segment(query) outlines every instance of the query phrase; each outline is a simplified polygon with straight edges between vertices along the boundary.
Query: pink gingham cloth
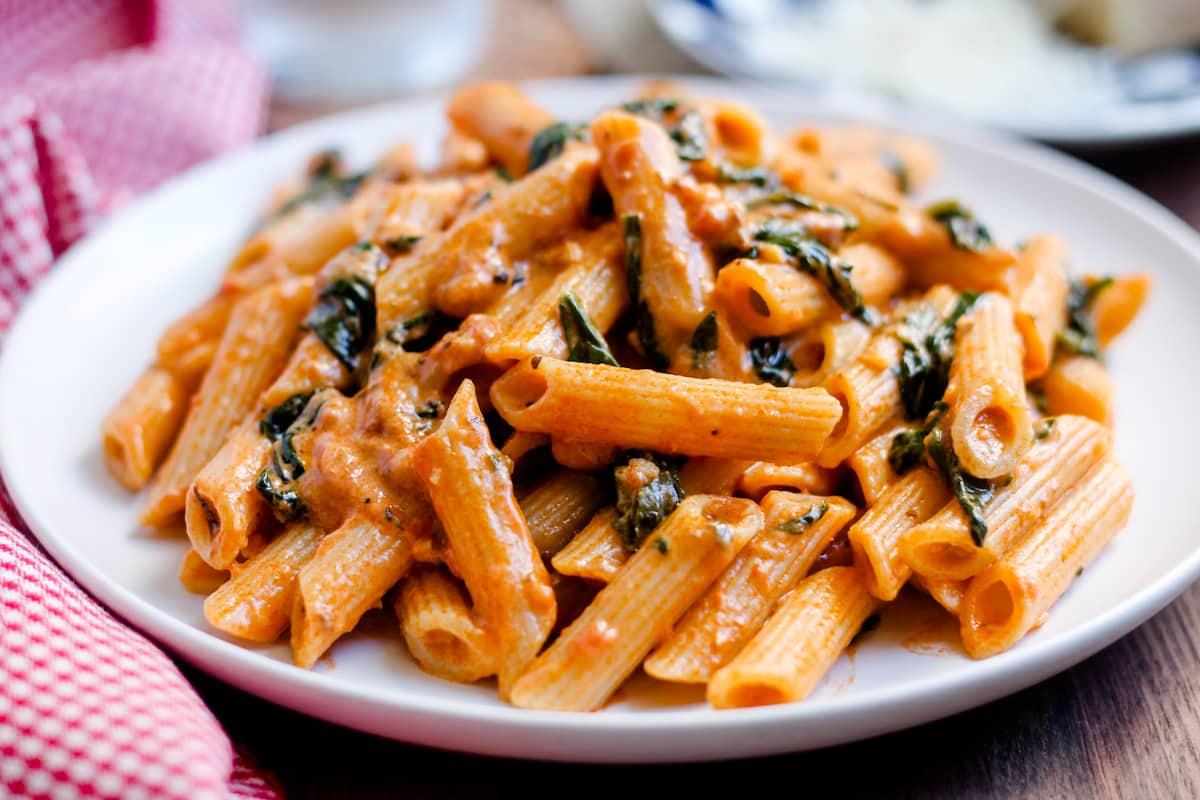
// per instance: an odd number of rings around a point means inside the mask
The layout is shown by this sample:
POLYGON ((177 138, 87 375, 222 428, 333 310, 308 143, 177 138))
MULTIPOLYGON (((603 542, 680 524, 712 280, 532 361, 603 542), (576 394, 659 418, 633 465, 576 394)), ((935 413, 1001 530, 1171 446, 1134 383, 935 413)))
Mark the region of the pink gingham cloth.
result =
MULTIPOLYGON (((65 249, 121 202, 194 163, 252 139, 261 130, 267 87, 263 70, 237 47, 233 13, 226 0, 0 0, 0 345, 20 302, 65 249)), ((165 653, 100 607, 34 546, 0 482, 0 798, 279 798, 275 785, 238 756, 223 729, 165 653)))

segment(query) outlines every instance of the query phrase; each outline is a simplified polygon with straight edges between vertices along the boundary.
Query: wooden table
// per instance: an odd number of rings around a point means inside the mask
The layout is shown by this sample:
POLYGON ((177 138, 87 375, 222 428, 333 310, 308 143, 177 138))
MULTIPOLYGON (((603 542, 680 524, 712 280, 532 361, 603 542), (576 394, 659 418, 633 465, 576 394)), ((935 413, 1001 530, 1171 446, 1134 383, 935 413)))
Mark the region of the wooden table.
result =
MULTIPOLYGON (((1138 630, 1076 667, 1024 692, 942 721, 852 745, 780 757, 700 765, 623 767, 540 764, 465 756, 399 744, 344 729, 271 705, 188 669, 189 676, 233 737, 281 780, 291 798, 390 797, 469 798, 542 792, 623 794, 647 785, 671 785, 676 795, 737 780, 745 785, 791 788, 829 781, 855 797, 1200 797, 1200 588, 1198 584, 1138 630)), ((493 45, 475 74, 512 78, 579 74, 596 68, 552 5, 536 0, 504 0, 493 45)), ((1193 141, 1095 157, 1091 160, 1159 200, 1196 227, 1200 227, 1200 144, 1193 141)), ((277 105, 271 111, 275 129, 330 110, 277 105)))

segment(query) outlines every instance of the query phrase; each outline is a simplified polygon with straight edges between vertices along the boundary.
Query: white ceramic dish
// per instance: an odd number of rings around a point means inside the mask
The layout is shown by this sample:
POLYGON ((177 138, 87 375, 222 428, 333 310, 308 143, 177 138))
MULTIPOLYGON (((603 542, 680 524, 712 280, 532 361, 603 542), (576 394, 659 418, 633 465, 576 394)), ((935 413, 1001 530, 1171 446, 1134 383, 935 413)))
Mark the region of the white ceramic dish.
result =
MULTIPOLYGON (((1114 148, 1200 134, 1200 50, 1177 49, 1149 57, 1121 61, 1113 75, 1100 79, 1114 98, 1109 102, 1073 106, 1071 96, 1040 112, 1028 107, 1020 118, 1007 118, 999 114, 976 116, 906 101, 869 87, 830 86, 818 79, 805 79, 762 58, 754 28, 742 28, 711 0, 647 0, 646 9, 666 38, 692 59, 717 73, 763 83, 794 93, 805 92, 806 96, 853 114, 883 114, 938 125, 950 120, 958 124, 991 125, 1010 132, 1064 147, 1093 150, 1114 148)), ((773 9, 810 6, 813 0, 783 0, 765 5, 773 9)), ((762 4, 749 4, 754 10, 762 4)))
MULTIPOLYGON (((739 711, 712 712, 693 690, 652 690, 648 681, 635 681, 608 710, 594 714, 535 713, 504 706, 491 686, 461 686, 427 677, 411 663, 390 621, 381 614, 310 673, 291 666, 286 646, 249 647, 224 639, 204 626, 200 598, 186 593, 175 578, 183 543, 137 528, 136 502, 103 469, 96 433, 102 416, 147 363, 162 327, 213 288, 223 265, 276 182, 295 173, 312 150, 336 144, 362 164, 395 139, 411 138, 431 153, 443 127, 440 96, 334 116, 284 132, 175 179, 120 214, 69 252, 27 302, 0 357, 0 468, 19 507, 45 547, 78 581, 120 615, 201 669, 269 700, 358 729, 422 744, 486 754, 580 761, 704 760, 766 754, 836 744, 942 717, 1016 691, 1080 661, 1150 617, 1200 574, 1200 506, 1192 501, 1200 427, 1188 423, 1200 381, 1194 369, 1200 333, 1200 237, 1160 207, 1112 179, 1054 152, 1012 142, 932 135, 944 159, 943 175, 931 195, 964 197, 1001 238, 1015 240, 1040 230, 1058 231, 1072 244, 1077 267, 1111 272, 1150 267, 1158 282, 1152 301, 1111 357, 1120 390, 1118 447, 1137 480, 1138 500, 1130 526, 1055 608, 1047 624, 1010 652, 976 663, 952 649, 937 656, 902 644, 932 611, 922 607, 884 615, 884 624, 805 703, 739 711)), ((531 83, 533 95, 564 118, 580 118, 629 94, 631 79, 531 83)), ((819 117, 770 95, 716 81, 694 81, 700 93, 739 96, 781 125, 819 117)))

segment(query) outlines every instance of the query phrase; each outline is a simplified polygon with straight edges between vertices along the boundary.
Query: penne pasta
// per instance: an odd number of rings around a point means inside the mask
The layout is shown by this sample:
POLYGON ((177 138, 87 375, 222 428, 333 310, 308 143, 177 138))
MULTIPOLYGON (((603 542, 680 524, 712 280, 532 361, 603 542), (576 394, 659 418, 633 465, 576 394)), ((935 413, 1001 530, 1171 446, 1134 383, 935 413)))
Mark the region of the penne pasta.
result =
POLYGON ((1032 238, 1022 250, 1018 267, 1018 284, 1013 297, 1016 326, 1022 340, 1024 352, 1024 380, 1033 380, 1045 373, 1053 357, 1058 335, 1066 323, 1066 308, 1069 285, 1066 268, 1067 252, 1065 243, 1057 237, 1044 235, 1032 238))
POLYGON ((240 302, 233 313, 212 366, 199 389, 177 440, 151 485, 140 519, 146 524, 163 524, 183 509, 188 488, 199 469, 216 453, 226 435, 251 409, 258 396, 281 370, 294 342, 303 313, 308 309, 312 288, 311 280, 297 279, 263 289, 240 302))
POLYGON ((214 627, 230 635, 250 641, 265 643, 274 642, 288 628, 296 595, 297 574, 313 557, 324 535, 320 529, 306 523, 297 523, 288 527, 260 552, 239 566, 235 575, 207 598, 204 605, 205 619, 214 627))
POLYGON ((1152 284, 1152 277, 1148 272, 1139 274, 1119 276, 1113 279, 1113 283, 1096 297, 1091 306, 1091 313, 1099 346, 1103 349, 1108 347, 1114 339, 1122 333, 1137 315, 1148 297, 1152 284))
POLYGON ((541 649, 555 621, 555 603, 550 581, 524 517, 514 497, 510 475, 491 442, 476 403, 473 384, 468 380, 460 385, 437 432, 422 441, 413 452, 412 459, 441 522, 458 571, 494 645, 498 660, 496 667, 502 696, 507 696, 514 681, 541 649))
POLYGON ((898 421, 896 423, 883 426, 882 431, 848 457, 845 462, 855 477, 859 490, 864 502, 868 507, 876 504, 882 495, 899 478, 889 460, 890 451, 897 434, 907 429, 906 425, 898 421))
POLYGON ((608 507, 597 512, 582 530, 571 539, 551 560, 554 570, 563 575, 576 577, 599 583, 609 583, 628 559, 628 553, 623 538, 614 526, 619 514, 614 507, 608 507))
POLYGON ((1021 359, 1021 343, 1015 328, 1011 303, 1002 295, 989 293, 981 296, 970 311, 958 323, 946 397, 948 402, 949 434, 955 454, 965 472, 979 478, 997 478, 1010 473, 1032 440, 1033 430, 1026 396, 1021 359))
POLYGON ((661 452, 748 460, 755 455, 783 463, 809 460, 819 453, 840 415, 840 405, 822 389, 796 389, 692 378, 592 364, 581 364, 537 357, 514 366, 492 385, 491 396, 495 408, 514 428, 556 435, 570 434, 586 440, 630 448, 645 448, 661 452), (633 380, 640 390, 635 398, 620 389, 633 380), (770 431, 762 427, 769 419, 770 431))
POLYGON ((1064 415, 1044 422, 1041 437, 1021 460, 1007 485, 996 488, 990 501, 981 510, 986 533, 981 543, 974 541, 966 515, 958 501, 951 501, 935 515, 906 533, 900 543, 901 558, 916 572, 936 580, 964 580, 980 572, 1022 539, 1029 529, 1077 482, 1111 450, 1111 435, 1102 427, 1083 417, 1064 415))
POLYGON ((536 548, 545 559, 559 552, 590 520, 607 498, 599 479, 587 473, 560 471, 552 474, 520 497, 519 504, 536 548))
POLYGON ((707 300, 713 288, 713 266, 708 250, 689 229, 687 212, 672 190, 682 171, 673 143, 662 127, 650 121, 618 110, 600 115, 591 125, 591 138, 601 152, 600 170, 603 183, 611 194, 618 218, 626 221, 627 259, 633 259, 630 279, 630 301, 636 308, 644 304, 645 311, 638 312, 649 322, 642 327, 642 346, 651 362, 663 367, 674 359, 677 351, 685 347, 708 310, 707 300))
POLYGON ((762 527, 763 515, 751 501, 697 494, 684 500, 654 534, 656 544, 641 548, 584 611, 515 683, 510 701, 522 708, 588 711, 598 709, 687 608, 762 527))
POLYGON ((126 488, 136 491, 145 486, 168 451, 187 412, 190 394, 181 381, 165 369, 154 367, 144 372, 102 422, 102 451, 108 471, 126 488))
POLYGON ((178 574, 179 579, 184 588, 195 594, 208 595, 215 591, 223 584, 229 580, 230 574, 227 570, 217 570, 210 566, 193 550, 189 549, 186 552, 178 574))
POLYGON ((404 580, 394 602, 394 610, 409 651, 422 669, 437 677, 458 682, 471 683, 496 673, 497 655, 485 629, 475 620, 465 589, 459 581, 443 569, 427 566, 417 566, 404 580))
POLYGON ((312 557, 296 572, 294 597, 290 619, 292 652, 296 665, 311 668, 336 640, 353 629, 367 610, 378 605, 385 593, 405 575, 413 564, 413 541, 428 524, 425 510, 415 501, 408 508, 392 507, 393 524, 383 528, 365 517, 353 516, 321 541, 312 557))
POLYGON ((837 471, 820 467, 811 462, 787 465, 774 464, 766 462, 755 462, 746 468, 739 477, 736 486, 737 492, 753 499, 760 500, 770 491, 780 489, 822 495, 832 494, 841 477, 837 471))
POLYGON ((963 598, 960 612, 963 644, 971 657, 980 658, 995 654, 1008 648, 1038 624, 1043 615, 1067 590, 1082 568, 1091 563, 1109 541, 1125 524, 1131 512, 1134 496, 1132 483, 1123 467, 1111 459, 1105 459, 1098 464, 1062 498, 1025 538, 992 566, 972 579, 963 598))
POLYGON ((715 671, 731 661, 754 636, 782 597, 809 571, 819 555, 856 514, 854 506, 840 498, 773 491, 761 501, 765 527, 743 549, 700 599, 693 604, 642 666, 650 676, 663 680, 691 683, 707 683, 715 671))
POLYGON ((871 329, 863 323, 852 319, 838 319, 823 323, 802 333, 797 337, 785 343, 789 357, 797 369, 790 385, 804 387, 824 385, 835 373, 850 366, 860 357, 872 338, 871 329))
POLYGON ((910 566, 900 557, 900 542, 905 533, 934 514, 949 498, 949 492, 940 476, 925 468, 917 468, 886 489, 876 504, 868 508, 865 513, 848 531, 848 538, 854 553, 854 561, 861 569, 869 591, 880 600, 893 601, 911 574, 910 566))
POLYGON ((1111 450, 1116 388, 1101 357, 1146 302, 1150 275, 1069 277, 1066 241, 1045 233, 1013 249, 957 200, 926 205, 912 194, 932 181, 937 159, 927 143, 859 124, 777 131, 737 100, 700 97, 658 80, 590 118, 558 117, 508 83, 481 82, 453 93, 438 163, 426 167, 420 142, 391 142, 372 166, 352 172, 334 150, 315 154, 302 178, 279 185, 214 291, 161 333, 151 362, 101 423, 103 458, 120 484, 146 492, 142 521, 162 527, 184 518, 179 581, 201 595, 210 628, 247 643, 287 642, 298 667, 311 667, 374 608, 390 605, 413 660, 428 676, 471 684, 495 676, 500 698, 520 708, 588 711, 602 708, 640 664, 650 680, 701 685, 716 709, 804 699, 875 612, 911 582, 957 619, 969 654, 980 658, 1007 648, 1040 623, 1080 567, 1125 523, 1132 491, 1111 450))
POLYGON ((489 153, 514 175, 523 175, 528 168, 530 146, 536 134, 554 122, 554 118, 513 86, 498 82, 488 82, 469 86, 456 92, 448 105, 447 114, 454 125, 466 135, 482 143, 489 153))
POLYGON ((768 705, 802 700, 810 694, 861 628, 879 602, 868 591, 862 572, 852 567, 833 567, 817 573, 801 582, 759 632, 733 661, 716 672, 708 684, 707 698, 717 709, 768 705))
POLYGON ((1115 408, 1115 384, 1101 362, 1091 357, 1075 355, 1062 357, 1055 361, 1042 378, 1040 388, 1044 397, 1047 412, 1053 415, 1077 415, 1087 417, 1107 427, 1112 426, 1115 408))

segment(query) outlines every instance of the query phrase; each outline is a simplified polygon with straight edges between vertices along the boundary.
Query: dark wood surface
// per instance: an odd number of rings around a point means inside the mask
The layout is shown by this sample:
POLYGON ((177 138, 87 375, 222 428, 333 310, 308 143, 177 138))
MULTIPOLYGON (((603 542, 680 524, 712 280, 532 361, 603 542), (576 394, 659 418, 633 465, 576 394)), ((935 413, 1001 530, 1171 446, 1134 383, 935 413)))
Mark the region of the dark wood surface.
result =
MULTIPOLYGON (((475 798, 546 793, 625 794, 669 778, 673 794, 709 788, 735 779, 744 786, 805 787, 830 781, 852 796, 911 798, 936 797, 1123 798, 1200 797, 1200 588, 1197 584, 1138 630, 1080 665, 1034 687, 986 706, 914 729, 845 746, 779 757, 682 766, 590 766, 534 763, 475 757, 409 746, 361 734, 274 706, 191 670, 187 673, 234 739, 277 776, 290 798, 475 798)), ((593 70, 599 61, 586 52, 551 4, 534 0, 503 0, 494 43, 475 74, 512 78, 579 74, 593 70)), ((1200 141, 1191 140, 1083 157, 1146 192, 1196 227, 1200 227, 1200 141)), ((277 105, 272 108, 271 128, 279 128, 334 109, 277 105)))

